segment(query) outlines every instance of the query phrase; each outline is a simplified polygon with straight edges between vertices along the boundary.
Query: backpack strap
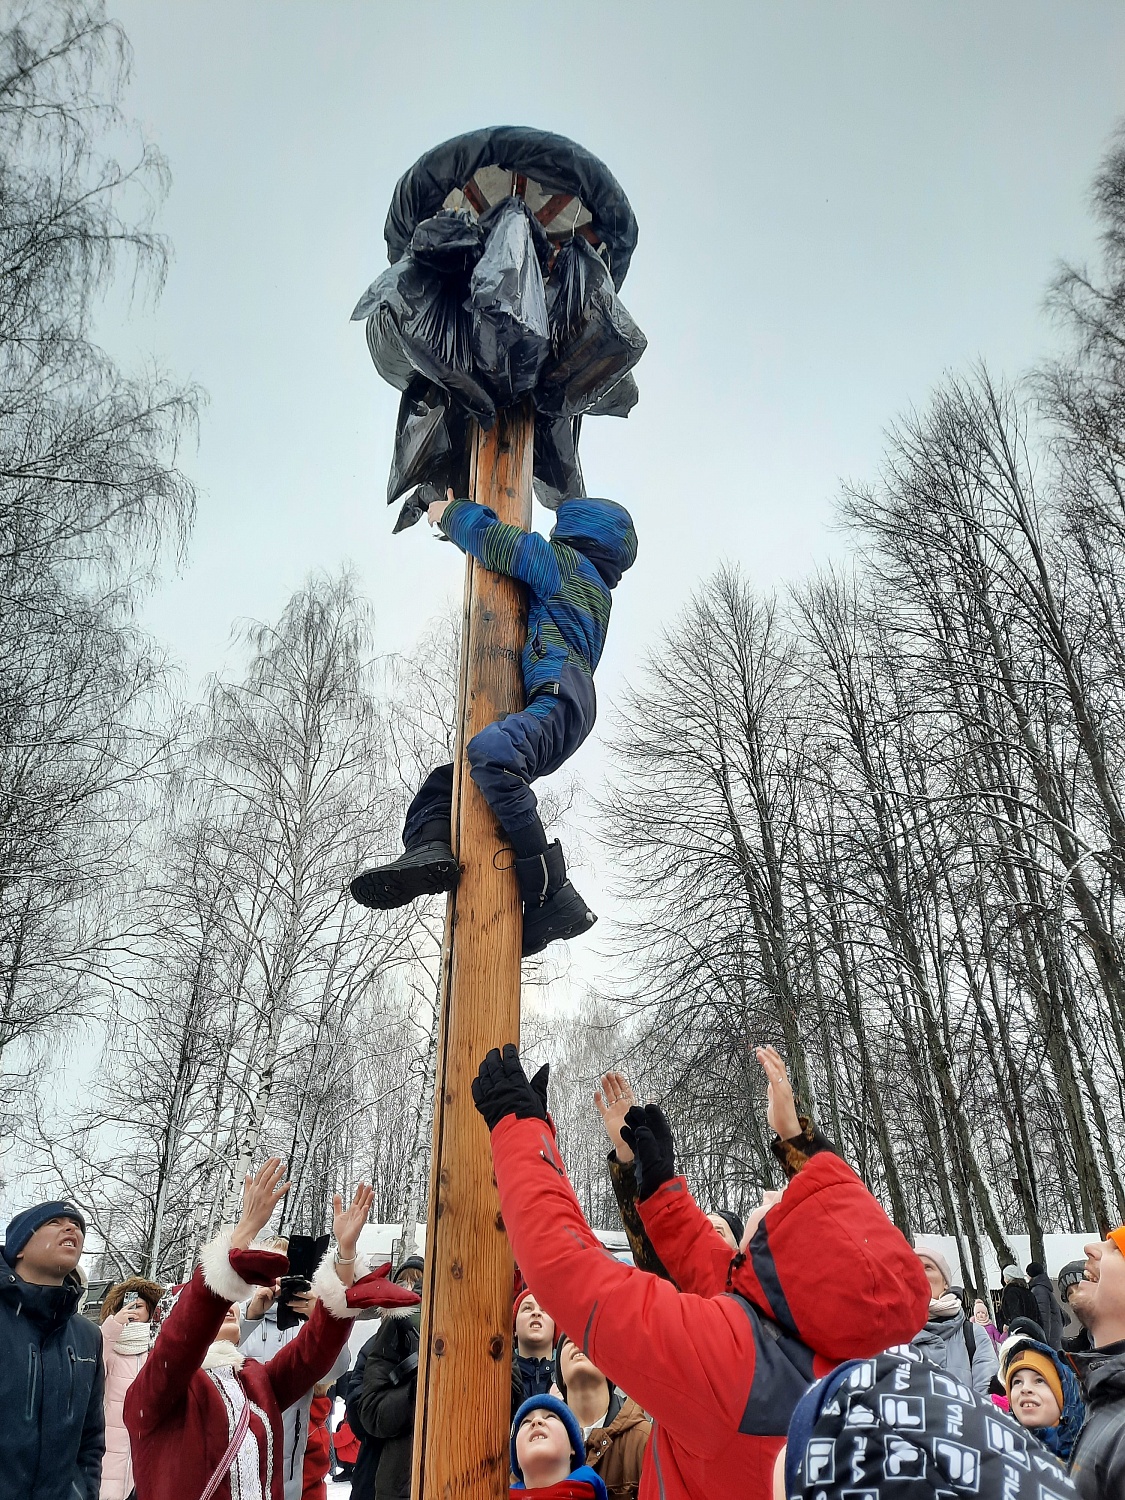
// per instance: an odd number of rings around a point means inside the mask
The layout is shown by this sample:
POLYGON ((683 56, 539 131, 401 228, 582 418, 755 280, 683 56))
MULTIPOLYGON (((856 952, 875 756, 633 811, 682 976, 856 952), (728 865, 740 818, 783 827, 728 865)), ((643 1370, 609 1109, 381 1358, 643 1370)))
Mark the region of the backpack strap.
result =
POLYGON ((972 1372, 973 1359, 978 1346, 974 1330, 976 1326, 966 1317, 962 1330, 969 1362, 970 1376, 972 1372))

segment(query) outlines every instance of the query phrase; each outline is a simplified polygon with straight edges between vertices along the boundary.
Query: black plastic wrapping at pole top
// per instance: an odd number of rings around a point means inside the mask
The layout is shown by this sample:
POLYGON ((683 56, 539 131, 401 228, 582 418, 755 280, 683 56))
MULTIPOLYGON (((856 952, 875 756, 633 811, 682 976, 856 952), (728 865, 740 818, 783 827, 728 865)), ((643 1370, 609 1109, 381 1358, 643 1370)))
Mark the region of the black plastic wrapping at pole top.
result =
POLYGON ((520 127, 493 127, 463 135, 427 152, 397 183, 385 233, 391 263, 362 295, 351 316, 365 320, 371 358, 382 377, 402 392, 387 500, 404 499, 394 531, 416 524, 430 500, 465 484, 471 418, 488 430, 499 412, 530 395, 535 407, 534 480, 538 500, 551 508, 586 492, 576 444, 584 415, 626 417, 639 396, 632 370, 647 346, 645 337, 617 296, 638 238, 637 222, 619 184, 597 157, 561 136, 520 127))
POLYGON ((396 185, 386 220, 385 233, 389 261, 396 262, 405 254, 417 225, 438 212, 451 190, 463 187, 481 167, 496 166, 526 176, 552 192, 569 193, 580 199, 592 216, 592 230, 606 248, 614 286, 619 291, 626 276, 638 236, 638 224, 623 189, 605 165, 589 151, 565 137, 527 127, 501 126, 483 128, 451 139, 428 151, 406 172, 396 185))

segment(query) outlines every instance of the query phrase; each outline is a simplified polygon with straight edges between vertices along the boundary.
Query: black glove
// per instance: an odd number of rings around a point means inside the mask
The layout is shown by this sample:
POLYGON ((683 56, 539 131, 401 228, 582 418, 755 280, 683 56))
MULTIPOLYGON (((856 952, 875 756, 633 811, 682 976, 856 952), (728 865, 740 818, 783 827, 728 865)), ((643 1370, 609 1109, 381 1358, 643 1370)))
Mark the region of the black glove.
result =
POLYGON ((621 1133, 623 1138, 634 1154, 634 1165, 640 1201, 645 1201, 664 1184, 676 1177, 673 1136, 668 1121, 658 1105, 650 1104, 644 1106, 634 1105, 627 1112, 621 1133))
POLYGON ((550 1063, 545 1063, 530 1080, 530 1086, 542 1103, 544 1119, 548 1112, 547 1096, 550 1063))
POLYGON ((472 1095, 475 1106, 491 1131, 505 1116, 512 1115, 519 1119, 536 1118, 546 1120, 546 1068, 539 1069, 534 1086, 527 1078, 521 1065, 517 1049, 513 1044, 506 1044, 502 1053, 494 1047, 485 1057, 472 1084, 472 1095))

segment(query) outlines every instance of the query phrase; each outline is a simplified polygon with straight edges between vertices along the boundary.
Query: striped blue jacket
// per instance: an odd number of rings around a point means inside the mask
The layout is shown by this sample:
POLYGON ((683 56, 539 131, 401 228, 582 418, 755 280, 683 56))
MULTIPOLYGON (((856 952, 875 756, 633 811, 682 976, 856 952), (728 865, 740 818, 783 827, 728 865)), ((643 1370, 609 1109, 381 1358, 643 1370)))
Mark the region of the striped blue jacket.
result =
POLYGON ((518 579, 528 586, 528 633, 521 660, 527 697, 557 682, 564 663, 592 675, 602 655, 611 609, 611 591, 637 556, 637 537, 628 511, 611 500, 581 498, 561 502, 550 538, 500 522, 490 508, 459 499, 448 506, 441 517, 441 529, 456 545, 492 571, 518 579))

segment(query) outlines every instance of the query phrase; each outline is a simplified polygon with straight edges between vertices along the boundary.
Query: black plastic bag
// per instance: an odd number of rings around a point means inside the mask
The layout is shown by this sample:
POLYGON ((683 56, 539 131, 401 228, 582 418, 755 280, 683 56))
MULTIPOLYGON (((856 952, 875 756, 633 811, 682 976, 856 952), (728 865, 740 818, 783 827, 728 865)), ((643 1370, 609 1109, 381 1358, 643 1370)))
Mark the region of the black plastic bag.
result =
POLYGON ((401 398, 396 430, 395 445, 387 491, 388 505, 419 484, 432 483, 443 496, 447 485, 456 486, 463 470, 467 444, 467 427, 465 415, 447 393, 431 382, 418 378, 412 384, 401 398))
POLYGON ((544 285, 531 217, 522 202, 514 198, 503 201, 481 224, 488 229, 485 251, 472 273, 469 290, 472 310, 472 343, 478 374, 487 384, 498 406, 507 407, 534 388, 550 346, 544 285))
POLYGON ((588 416, 609 416, 626 418, 639 400, 639 391, 636 380, 632 373, 628 373, 607 391, 589 410, 588 416))
POLYGON ((621 287, 637 242, 637 223, 625 193, 606 165, 584 148, 565 137, 527 127, 503 126, 479 129, 447 141, 425 153, 401 178, 395 189, 386 222, 385 235, 389 260, 397 261, 407 249, 417 224, 438 212, 451 190, 463 188, 478 170, 489 165, 499 166, 537 181, 547 191, 573 194, 592 212, 593 231, 607 249, 616 288, 621 287))
POLYGON ((576 415, 590 410, 606 397, 639 360, 647 345, 646 338, 616 295, 610 273, 602 260, 582 238, 575 236, 561 246, 546 291, 552 351, 542 368, 534 397, 540 413, 576 415))
POLYGON ((554 510, 565 499, 583 497, 586 493, 577 448, 579 420, 563 417, 553 420, 540 416, 535 423, 533 467, 533 483, 536 496, 547 508, 554 510))
POLYGON ((475 416, 487 430, 495 419, 495 404, 474 373, 471 337, 471 318, 460 283, 417 263, 409 253, 385 271, 367 290, 352 315, 353 320, 367 317, 367 345, 379 374, 398 389, 405 390, 415 375, 422 375, 455 395, 463 408, 475 416))
MULTIPOLYGON (((427 483, 421 485, 406 498, 399 512, 391 534, 396 534, 414 525, 425 516, 431 503, 447 498, 444 490, 439 490, 436 485, 427 483)), ((438 533, 441 540, 448 540, 443 534, 438 533)))
POLYGON ((414 231, 410 245, 410 252, 416 262, 433 270, 444 276, 460 276, 466 278, 482 255, 485 243, 485 234, 481 226, 461 213, 443 211, 421 222, 414 231))

